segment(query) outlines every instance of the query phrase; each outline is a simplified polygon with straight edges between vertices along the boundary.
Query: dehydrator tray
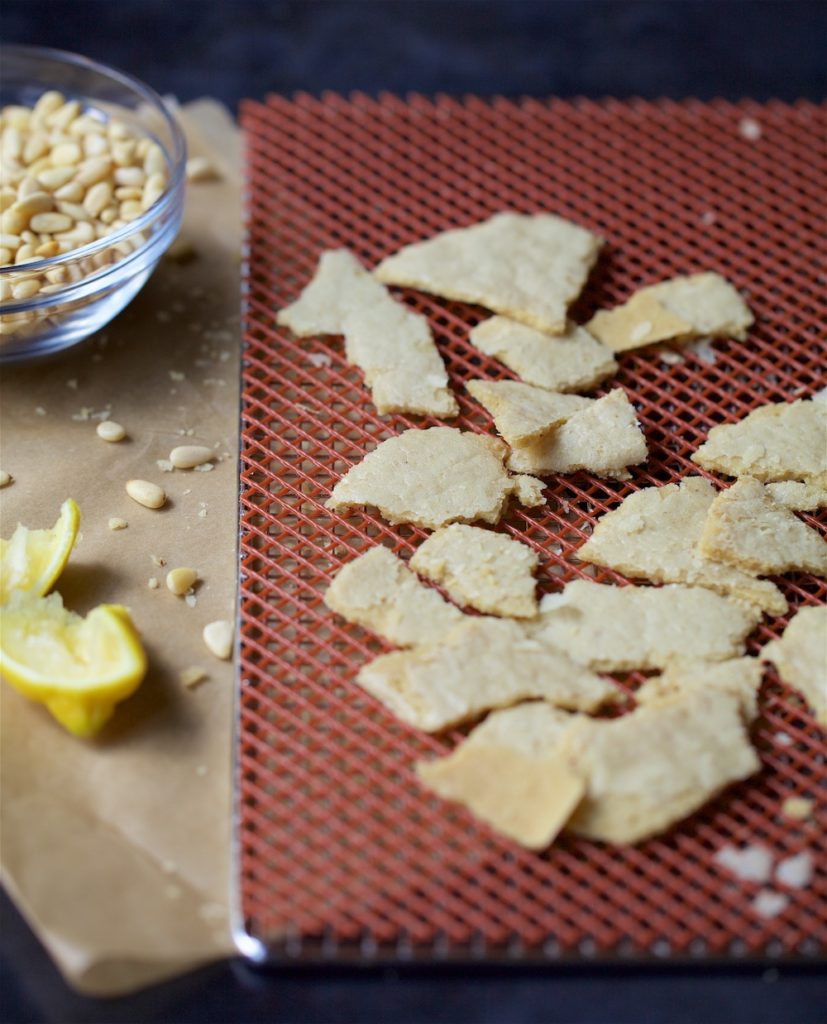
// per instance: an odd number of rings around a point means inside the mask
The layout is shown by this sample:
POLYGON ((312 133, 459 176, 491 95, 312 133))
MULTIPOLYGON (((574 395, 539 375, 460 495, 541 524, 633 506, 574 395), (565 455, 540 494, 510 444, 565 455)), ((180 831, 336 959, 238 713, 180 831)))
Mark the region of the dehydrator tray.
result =
MULTIPOLYGON (((668 958, 819 957, 827 944, 826 740, 792 690, 767 671, 753 735, 764 769, 662 836, 634 847, 612 847, 566 836, 540 855, 522 849, 417 785, 412 763, 451 748, 460 733, 434 738, 405 727, 354 683, 355 673, 383 644, 328 612, 321 595, 340 566, 378 542, 407 557, 426 534, 409 526, 391 527, 371 512, 331 513, 323 505, 338 478, 381 440, 408 427, 432 425, 436 420, 376 415, 359 372, 344 361, 341 339, 294 340, 273 318, 308 283, 322 250, 347 246, 369 267, 400 246, 505 210, 555 212, 601 234, 608 242, 573 315, 580 322, 644 284, 694 270, 719 270, 743 290, 757 318, 748 338, 684 352, 680 361, 647 349, 622 355, 620 372, 596 394, 620 384, 636 405, 651 455, 624 484, 581 474, 548 478, 548 506, 532 510, 516 507, 499 527, 541 552, 540 591, 585 574, 574 555, 597 518, 634 490, 700 472, 688 459, 714 424, 734 421, 761 404, 808 396, 827 383, 827 286, 823 242, 827 234, 827 108, 810 103, 500 100, 299 95, 243 105, 247 155, 246 338, 242 388, 240 624, 236 818, 236 932, 240 949, 257 961, 534 961, 668 958), (756 843, 782 858, 808 849, 817 865, 814 879, 774 918, 760 917, 751 905, 760 886, 736 879, 713 860, 718 847, 756 843), (812 819, 792 822, 780 813, 784 798, 802 795, 817 801, 812 819)), ((471 376, 506 377, 509 371, 468 344, 468 329, 489 314, 478 308, 399 289, 407 304, 428 316, 462 408, 456 427, 492 430, 462 387, 471 376)), ((825 602, 825 582, 805 573, 778 580, 792 608, 825 602)), ((751 653, 784 629, 786 617, 759 626, 749 645, 751 653)), ((600 569, 595 578, 623 583, 622 576, 600 569)), ((620 682, 632 691, 642 677, 632 674, 620 682)))

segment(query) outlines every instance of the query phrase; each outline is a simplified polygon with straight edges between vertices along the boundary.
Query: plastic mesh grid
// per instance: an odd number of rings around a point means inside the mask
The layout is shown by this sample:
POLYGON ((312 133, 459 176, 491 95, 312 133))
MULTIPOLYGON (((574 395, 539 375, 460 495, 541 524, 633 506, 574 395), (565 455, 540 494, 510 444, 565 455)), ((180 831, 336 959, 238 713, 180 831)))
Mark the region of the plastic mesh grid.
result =
MULTIPOLYGON (((616 379, 638 408, 652 454, 625 485, 580 475, 549 478, 546 509, 515 509, 501 526, 542 553, 541 592, 583 573, 572 557, 598 517, 635 489, 698 471, 688 459, 713 424, 736 420, 761 404, 810 394, 824 383, 827 289, 822 265, 827 177, 827 108, 809 104, 590 102, 372 98, 301 95, 243 106, 248 154, 248 309, 243 386, 241 533, 241 670, 238 819, 241 927, 273 952, 335 956, 471 957, 819 954, 827 936, 824 739, 794 693, 768 671, 754 735, 764 766, 759 777, 734 787, 667 835, 630 849, 564 838, 542 855, 526 852, 418 787, 411 769, 416 758, 444 752, 461 734, 431 738, 403 726, 351 681, 359 667, 383 647, 363 630, 345 625, 325 609, 320 596, 340 566, 377 542, 407 557, 425 534, 414 527, 390 527, 370 513, 332 514, 322 506, 337 479, 380 440, 407 427, 436 421, 376 416, 358 372, 344 362, 341 339, 296 340, 274 326, 274 311, 295 298, 312 275, 321 250, 346 245, 369 266, 402 245, 507 209, 556 212, 601 233, 609 242, 573 315, 582 322, 595 308, 616 304, 641 285, 697 268, 719 270, 748 294, 758 321, 746 343, 716 342, 714 363, 690 352, 675 366, 651 352, 624 354, 616 379), (820 868, 808 889, 784 890, 790 904, 774 918, 763 920, 750 906, 759 886, 737 881, 712 861, 717 847, 758 842, 782 858, 809 849, 820 868), (808 822, 784 820, 780 803, 792 794, 814 798, 818 810, 808 822), (758 121, 760 139, 743 138, 742 118, 758 121)), ((461 405, 460 428, 493 429, 461 385, 472 376, 507 377, 508 371, 467 344, 468 328, 488 314, 477 308, 402 290, 405 302, 429 317, 461 405)), ((793 608, 825 600, 827 586, 810 575, 778 580, 793 608)), ((778 619, 761 626, 749 645, 753 653, 786 624, 778 619)), ((623 582, 611 571, 599 571, 598 579, 623 582)), ((631 691, 642 677, 620 680, 631 691)))

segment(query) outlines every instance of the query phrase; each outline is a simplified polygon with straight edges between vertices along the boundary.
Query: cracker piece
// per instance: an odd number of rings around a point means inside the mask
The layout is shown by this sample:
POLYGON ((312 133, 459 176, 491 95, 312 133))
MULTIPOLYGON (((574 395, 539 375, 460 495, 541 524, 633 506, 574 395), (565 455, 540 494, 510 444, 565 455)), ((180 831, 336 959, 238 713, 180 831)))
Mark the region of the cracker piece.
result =
POLYGON ((706 479, 691 476, 676 484, 645 488, 627 497, 619 507, 599 519, 590 538, 577 552, 582 561, 610 567, 630 577, 665 583, 682 583, 703 586, 756 606, 773 615, 782 614, 788 609, 786 599, 775 585, 731 566, 705 558, 696 550, 706 516, 717 492, 706 479))
POLYGON ((410 565, 416 572, 443 586, 451 598, 459 604, 500 616, 531 618, 537 614, 534 573, 539 562, 537 554, 526 545, 505 535, 468 525, 454 524, 437 531, 422 543, 411 558, 410 565))
POLYGON ((775 502, 762 483, 749 477, 742 477, 715 498, 709 510, 697 547, 702 555, 753 573, 770 574, 805 571, 827 576, 827 543, 818 532, 805 524, 792 512, 775 502))
POLYGON ((734 658, 717 662, 695 660, 694 655, 692 659, 677 660, 669 663, 661 675, 649 679, 634 693, 637 704, 647 704, 699 688, 706 687, 733 693, 739 700, 742 713, 746 722, 752 722, 758 715, 758 694, 761 684, 763 671, 760 659, 752 657, 734 658))
POLYGON ((816 607, 806 607, 799 610, 789 623, 782 637, 767 644, 761 651, 761 660, 773 662, 782 680, 802 692, 813 711, 816 720, 827 728, 827 605, 816 607))
POLYGON ((553 336, 505 317, 495 316, 473 327, 468 338, 480 351, 499 360, 526 382, 550 390, 564 392, 589 390, 614 374, 617 368, 617 362, 610 350, 583 328, 572 323, 566 325, 564 334, 553 336))
POLYGON ((660 833, 696 810, 730 784, 748 777, 760 769, 760 762, 748 739, 737 695, 704 687, 642 707, 614 721, 582 718, 571 725, 561 740, 562 753, 569 758, 574 773, 586 779, 586 794, 566 827, 575 833, 596 840, 624 844, 636 843, 660 833))
POLYGON ((426 241, 407 246, 381 262, 375 271, 376 278, 387 284, 408 286, 451 299, 476 303, 550 333, 561 333, 565 327, 567 307, 581 292, 603 240, 583 228, 551 214, 523 215, 505 211, 471 227, 446 231, 426 241))
POLYGON ((612 350, 623 351, 663 341, 688 341, 703 337, 731 337, 743 340, 754 318, 740 294, 727 280, 717 273, 706 272, 692 275, 683 275, 639 290, 624 304, 611 310, 599 311, 587 325, 588 330, 612 350))
POLYGON ((791 403, 775 403, 760 407, 736 423, 719 425, 710 430, 707 440, 692 456, 692 461, 705 469, 733 476, 750 476, 763 481, 804 480, 827 488, 827 402, 800 399, 791 403))
POLYGON ((565 651, 572 659, 597 671, 626 671, 667 667, 675 659, 693 658, 706 661, 721 661, 743 655, 745 639, 760 619, 760 612, 703 588, 669 585, 662 587, 614 586, 576 579, 567 584, 562 592, 545 596, 541 602, 539 620, 528 628, 531 634, 565 651))
POLYGON ((823 507, 827 507, 827 486, 820 486, 814 482, 800 481, 782 481, 766 484, 766 489, 777 503, 793 511, 814 511, 823 507))
POLYGON ((546 642, 527 636, 521 625, 513 620, 470 617, 440 641, 405 651, 381 655, 361 669, 356 680, 401 719, 414 727, 430 732, 436 732, 472 719, 493 708, 504 707, 532 698, 541 698, 560 707, 576 710, 592 710, 616 698, 619 692, 615 687, 546 642))
POLYGON ((377 546, 345 565, 337 574, 325 593, 325 604, 348 621, 365 627, 398 646, 405 647, 437 640, 462 622, 465 617, 458 609, 443 599, 438 592, 422 584, 397 556, 383 546, 377 546))
POLYGON ((599 476, 617 479, 627 479, 631 476, 625 467, 646 461, 648 451, 645 438, 637 419, 635 409, 622 388, 617 388, 574 414, 560 426, 544 437, 513 447, 508 463, 509 469, 540 474, 565 473, 587 470, 599 476))
POLYGON ((496 429, 509 445, 521 444, 544 436, 570 418, 573 414, 589 407, 594 401, 584 397, 553 392, 519 381, 495 381, 471 380, 466 386, 470 394, 492 415, 496 429))
POLYGON ((492 437, 448 427, 434 427, 426 429, 409 429, 382 442, 336 484, 325 506, 335 511, 356 506, 375 506, 385 519, 392 524, 407 522, 429 529, 436 529, 451 522, 481 520, 494 524, 501 518, 510 495, 515 494, 520 501, 529 496, 532 504, 543 503, 542 482, 510 477, 502 464, 507 450, 502 441, 492 437))
POLYGON ((517 474, 511 478, 513 496, 519 503, 527 507, 539 507, 546 504, 547 500, 544 494, 545 482, 531 475, 517 474))
POLYGON ((322 334, 344 334, 346 359, 362 369, 376 408, 380 413, 401 412, 449 417, 458 414, 457 403, 448 386, 447 374, 425 317, 415 313, 399 302, 346 249, 323 252, 315 275, 296 302, 277 313, 276 321, 300 337, 322 334))
POLYGON ((464 805, 477 817, 529 849, 542 849, 550 844, 559 833, 582 797, 585 785, 554 748, 574 717, 543 703, 530 703, 493 713, 469 735, 468 739, 446 757, 417 763, 416 772, 421 781, 440 796, 464 805))

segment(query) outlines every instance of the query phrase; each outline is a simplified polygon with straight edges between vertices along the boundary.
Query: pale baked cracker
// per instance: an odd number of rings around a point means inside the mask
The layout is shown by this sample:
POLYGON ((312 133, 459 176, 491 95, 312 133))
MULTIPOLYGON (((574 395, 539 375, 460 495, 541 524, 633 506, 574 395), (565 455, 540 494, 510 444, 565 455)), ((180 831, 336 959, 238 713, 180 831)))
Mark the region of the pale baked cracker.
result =
POLYGON ((390 642, 402 647, 433 642, 461 623, 465 617, 460 610, 444 600, 438 592, 422 584, 397 556, 383 546, 377 546, 345 565, 337 574, 324 595, 325 604, 348 621, 369 629, 390 642))
POLYGON ((381 262, 374 272, 377 278, 387 284, 410 286, 442 297, 475 303, 551 333, 561 333, 565 327, 567 308, 581 292, 603 240, 583 228, 551 214, 523 215, 505 211, 471 227, 446 231, 428 240, 407 246, 381 262))
POLYGON ((422 543, 411 558, 410 565, 417 573, 443 586, 451 598, 459 604, 492 614, 520 618, 533 618, 537 613, 534 573, 539 562, 537 554, 526 545, 503 534, 465 524, 453 524, 437 531, 422 543))
POLYGON ((561 752, 569 759, 574 773, 586 779, 586 794, 566 827, 575 833, 596 840, 622 844, 633 844, 660 833, 696 810, 730 784, 748 777, 761 768, 745 728, 737 695, 704 687, 641 707, 615 720, 596 720, 582 717, 571 725, 561 740, 561 752))
POLYGON ((611 310, 599 311, 586 326, 591 333, 614 351, 623 351, 663 341, 688 341, 703 337, 732 337, 743 341, 754 317, 740 294, 727 280, 717 273, 707 272, 690 275, 682 275, 639 290, 624 304, 611 310))
POLYGON ((705 469, 733 476, 750 476, 763 481, 803 480, 827 488, 827 401, 800 399, 791 403, 775 403, 760 407, 734 424, 724 424, 712 428, 705 443, 692 455, 692 460, 705 469))
POLYGON ((360 670, 357 681, 402 720, 422 730, 435 732, 472 719, 490 709, 508 706, 530 698, 541 698, 560 707, 576 710, 593 710, 618 696, 616 688, 548 643, 527 636, 521 625, 512 620, 468 616, 464 622, 439 641, 412 650, 381 655, 360 670))
POLYGON ((648 453, 645 437, 641 429, 633 406, 622 388, 617 388, 591 403, 588 407, 576 412, 561 425, 544 436, 533 441, 514 445, 507 464, 510 469, 538 474, 565 473, 587 470, 599 476, 617 479, 628 479, 630 475, 626 467, 646 461, 648 453))
POLYGON ((412 523, 430 530, 452 522, 481 520, 495 524, 503 514, 510 494, 533 505, 543 503, 542 482, 510 477, 503 464, 507 450, 502 441, 492 437, 448 427, 434 427, 426 429, 409 429, 382 442, 336 484, 325 507, 338 510, 356 506, 373 506, 390 523, 412 523))
POLYGON ((420 780, 441 797, 463 804, 478 818, 529 849, 542 849, 550 844, 559 833, 582 797, 585 785, 555 749, 560 737, 574 717, 543 703, 534 702, 492 713, 459 747, 443 758, 418 762, 415 770, 420 780))
POLYGON ((761 482, 749 477, 741 477, 726 490, 718 494, 710 507, 697 547, 702 555, 737 567, 751 573, 772 574, 801 571, 809 571, 823 576, 827 574, 827 543, 818 532, 805 524, 792 512, 777 503, 761 482))
POLYGON ((597 671, 623 671, 663 668, 676 659, 694 658, 707 661, 723 661, 743 654, 745 639, 760 620, 760 611, 731 600, 705 588, 671 585, 660 587, 614 586, 576 579, 567 584, 562 592, 547 595, 540 602, 540 618, 529 626, 531 634, 565 651, 572 659, 597 671))
POLYGON ((539 507, 546 504, 547 500, 544 493, 545 485, 543 481, 532 475, 516 474, 511 477, 513 498, 519 503, 527 507, 539 507))
POLYGON ((280 311, 275 320, 301 338, 321 334, 344 334, 346 359, 362 369, 376 408, 380 413, 401 412, 448 417, 458 414, 457 403, 448 386, 448 377, 425 317, 415 313, 393 298, 388 290, 369 273, 348 250, 323 252, 314 279, 307 285, 296 302, 280 311))
POLYGON ((670 662, 661 675, 647 679, 634 695, 638 704, 645 704, 704 687, 730 692, 738 697, 745 722, 752 722, 758 715, 758 693, 761 684, 763 671, 760 659, 753 657, 743 657, 714 662, 698 660, 694 652, 691 657, 670 662))
POLYGON ((562 392, 588 391, 617 371, 617 362, 612 352, 583 328, 572 323, 566 325, 562 334, 553 336, 503 316, 495 316, 480 323, 470 331, 469 340, 482 352, 499 360, 526 382, 550 390, 562 392))
POLYGON ((793 511, 814 511, 823 507, 827 507, 827 486, 820 486, 816 483, 803 481, 780 481, 766 484, 766 489, 777 503, 793 511))
POLYGON ((521 444, 545 435, 551 430, 563 423, 575 413, 588 408, 593 400, 580 396, 555 392, 519 381, 504 380, 500 381, 471 380, 465 385, 470 394, 492 415, 497 431, 509 445, 521 444))
POLYGON ((717 492, 706 479, 691 476, 676 484, 645 488, 627 497, 618 508, 602 516, 598 521, 589 540, 578 550, 577 557, 584 561, 609 567, 630 577, 666 583, 683 583, 707 587, 759 607, 770 614, 783 614, 787 609, 786 599, 775 585, 729 565, 705 558, 696 549, 707 514, 717 492))
POLYGON ((802 693, 813 710, 816 720, 827 728, 827 604, 822 606, 801 608, 788 625, 782 637, 767 644, 760 653, 761 660, 773 662, 782 680, 797 689, 802 693))

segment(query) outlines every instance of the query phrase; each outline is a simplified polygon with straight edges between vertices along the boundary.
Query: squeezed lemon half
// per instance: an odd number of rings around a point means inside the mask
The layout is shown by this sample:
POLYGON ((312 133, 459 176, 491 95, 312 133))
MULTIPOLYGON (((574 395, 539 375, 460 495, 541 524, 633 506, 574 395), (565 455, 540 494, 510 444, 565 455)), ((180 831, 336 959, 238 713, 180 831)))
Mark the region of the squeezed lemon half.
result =
POLYGON ((146 672, 147 662, 138 634, 126 609, 121 606, 104 604, 95 608, 84 618, 64 608, 60 595, 56 593, 44 598, 16 593, 0 611, 0 671, 8 682, 24 695, 43 704, 62 725, 78 737, 89 737, 96 734, 113 713, 116 704, 131 695, 139 686, 146 672))
POLYGON ((76 539, 80 522, 80 512, 75 500, 68 499, 62 504, 58 520, 52 528, 43 530, 31 529, 19 524, 10 540, 0 539, 0 604, 5 604, 13 593, 22 591, 37 596, 46 594, 60 575, 70 555, 76 539))

